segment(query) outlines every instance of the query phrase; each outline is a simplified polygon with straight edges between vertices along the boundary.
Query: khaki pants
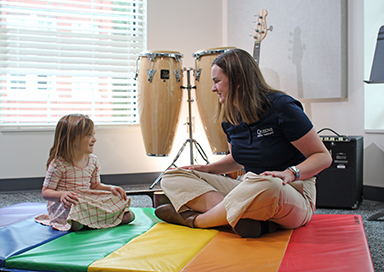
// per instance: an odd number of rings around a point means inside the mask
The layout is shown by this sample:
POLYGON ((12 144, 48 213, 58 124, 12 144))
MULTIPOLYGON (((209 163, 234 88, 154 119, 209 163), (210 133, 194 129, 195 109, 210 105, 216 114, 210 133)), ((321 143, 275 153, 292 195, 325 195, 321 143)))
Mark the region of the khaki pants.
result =
POLYGON ((279 224, 282 228, 291 229, 306 225, 311 219, 315 210, 315 202, 316 194, 314 177, 309 179, 296 181, 288 185, 282 185, 282 179, 269 176, 262 176, 249 172, 243 176, 238 180, 218 175, 193 170, 177 169, 167 170, 161 181, 161 186, 167 196, 177 211, 180 212, 187 210, 186 203, 210 191, 216 191, 224 196, 224 203, 227 214, 227 220, 233 228, 240 218, 248 218, 265 221, 269 220, 279 224))

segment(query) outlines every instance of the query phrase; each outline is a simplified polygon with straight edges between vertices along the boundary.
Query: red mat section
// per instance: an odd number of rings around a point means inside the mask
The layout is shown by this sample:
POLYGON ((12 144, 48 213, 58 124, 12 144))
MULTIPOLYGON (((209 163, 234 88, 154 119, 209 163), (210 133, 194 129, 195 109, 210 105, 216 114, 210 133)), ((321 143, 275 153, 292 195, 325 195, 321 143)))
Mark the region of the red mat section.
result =
POLYGON ((361 216, 359 215, 315 215, 311 221, 307 226, 296 229, 293 233, 286 252, 278 272, 317 271, 334 271, 363 272, 375 271, 373 265, 367 241, 361 216))

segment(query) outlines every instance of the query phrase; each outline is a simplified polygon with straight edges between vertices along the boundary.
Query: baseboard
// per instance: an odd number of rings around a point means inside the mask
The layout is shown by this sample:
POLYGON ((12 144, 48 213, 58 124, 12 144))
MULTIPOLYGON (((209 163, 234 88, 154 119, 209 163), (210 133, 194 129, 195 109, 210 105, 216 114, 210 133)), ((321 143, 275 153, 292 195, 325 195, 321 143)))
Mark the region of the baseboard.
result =
MULTIPOLYGON (((149 172, 147 173, 139 173, 123 174, 119 174, 101 175, 101 179, 104 184, 109 184, 121 186, 124 185, 148 185, 148 187, 152 184, 161 173, 162 172, 149 172)), ((40 177, 38 178, 27 178, 5 179, 0 179, 0 192, 16 192, 34 190, 41 190, 44 177, 40 177)))
MULTIPOLYGON (((101 175, 101 179, 103 183, 107 184, 120 185, 118 186, 127 185, 146 185, 150 186, 162 172, 149 172, 147 173, 116 174, 105 175, 101 175)), ((40 177, 38 178, 28 178, 6 179, 0 179, 0 192, 18 192, 22 191, 35 190, 41 190, 44 177, 40 177)), ((382 202, 384 203, 384 187, 369 186, 365 185, 363 188, 363 198, 367 200, 382 202)))
POLYGON ((363 186, 363 197, 364 199, 373 201, 382 202, 384 203, 384 187, 369 186, 365 185, 367 186, 363 186))

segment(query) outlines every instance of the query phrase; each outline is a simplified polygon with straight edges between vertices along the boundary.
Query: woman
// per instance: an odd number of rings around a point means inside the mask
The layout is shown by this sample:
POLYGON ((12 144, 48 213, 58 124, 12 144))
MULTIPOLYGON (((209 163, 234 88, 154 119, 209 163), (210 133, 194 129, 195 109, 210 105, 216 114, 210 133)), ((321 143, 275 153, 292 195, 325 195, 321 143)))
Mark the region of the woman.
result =
POLYGON ((315 186, 316 174, 329 166, 332 160, 330 155, 315 131, 312 124, 303 111, 302 105, 296 100, 282 92, 273 89, 267 85, 254 59, 246 51, 239 49, 232 49, 218 56, 213 62, 211 72, 213 83, 212 91, 217 93, 221 107, 220 114, 223 129, 228 138, 230 153, 219 161, 206 165, 193 165, 167 171, 160 185, 172 203, 156 208, 156 215, 165 222, 200 228, 208 228, 226 225, 230 225, 241 237, 256 238, 277 228, 292 229, 305 225, 310 221, 315 210, 316 191, 315 186), (243 169, 247 172, 238 180, 219 175, 243 169))

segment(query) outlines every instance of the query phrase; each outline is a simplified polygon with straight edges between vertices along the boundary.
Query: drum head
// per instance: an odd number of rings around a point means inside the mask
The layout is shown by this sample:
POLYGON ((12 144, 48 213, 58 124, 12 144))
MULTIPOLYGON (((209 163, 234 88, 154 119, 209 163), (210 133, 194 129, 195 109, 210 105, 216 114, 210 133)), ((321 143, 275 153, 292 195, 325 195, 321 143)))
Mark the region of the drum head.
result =
POLYGON ((172 57, 178 60, 178 59, 184 57, 182 56, 184 55, 177 51, 172 51, 154 50, 148 50, 139 54, 139 57, 160 57, 172 57))
POLYGON ((237 47, 217 47, 219 48, 214 48, 208 49, 197 51, 192 55, 197 59, 204 55, 219 54, 224 52, 228 50, 236 48, 237 47))

